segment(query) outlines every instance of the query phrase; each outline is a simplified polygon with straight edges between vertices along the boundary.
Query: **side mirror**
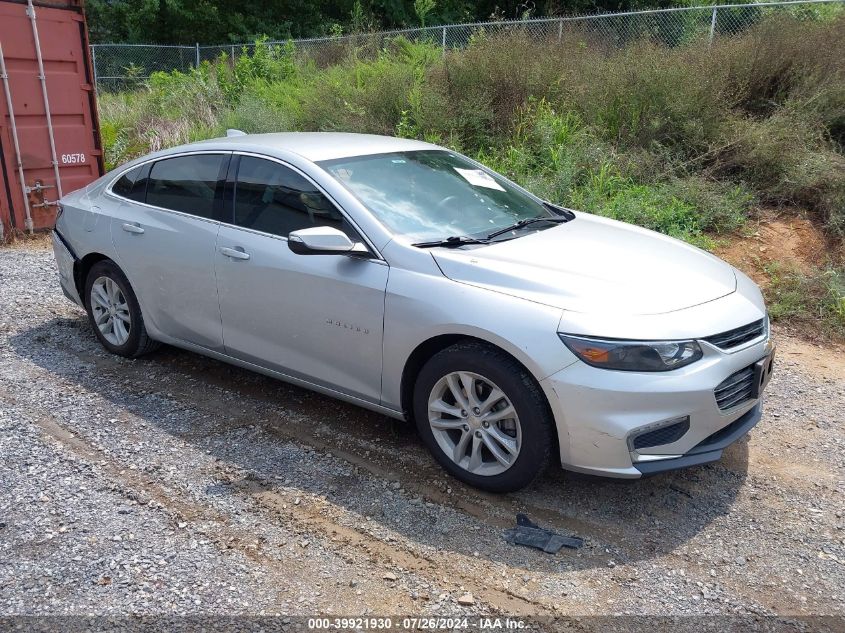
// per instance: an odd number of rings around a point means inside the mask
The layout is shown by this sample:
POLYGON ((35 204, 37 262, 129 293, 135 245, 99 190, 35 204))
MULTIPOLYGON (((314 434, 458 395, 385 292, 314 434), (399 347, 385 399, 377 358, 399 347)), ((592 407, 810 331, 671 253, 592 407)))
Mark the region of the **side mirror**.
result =
POLYGON ((323 226, 303 229, 291 232, 288 236, 288 246, 292 252, 302 255, 324 255, 363 254, 368 253, 367 247, 360 243, 354 243, 344 232, 332 227, 323 226))

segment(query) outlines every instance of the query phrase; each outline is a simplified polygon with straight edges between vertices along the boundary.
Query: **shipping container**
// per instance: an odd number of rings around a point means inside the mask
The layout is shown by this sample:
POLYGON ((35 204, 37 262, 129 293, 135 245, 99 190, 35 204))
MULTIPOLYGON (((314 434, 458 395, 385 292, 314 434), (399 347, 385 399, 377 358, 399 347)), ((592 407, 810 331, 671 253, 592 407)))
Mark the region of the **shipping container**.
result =
POLYGON ((0 0, 0 240, 14 234, 53 227, 58 199, 64 194, 84 186, 103 174, 103 159, 97 114, 95 89, 85 16, 82 0, 30 1, 0 0))

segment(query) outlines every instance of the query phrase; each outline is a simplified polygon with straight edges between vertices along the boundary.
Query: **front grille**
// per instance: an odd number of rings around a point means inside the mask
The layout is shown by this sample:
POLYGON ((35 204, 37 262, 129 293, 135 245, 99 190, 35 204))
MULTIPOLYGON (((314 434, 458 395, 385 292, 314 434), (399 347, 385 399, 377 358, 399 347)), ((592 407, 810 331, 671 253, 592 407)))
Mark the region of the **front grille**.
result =
POLYGON ((644 433, 633 438, 632 444, 634 449, 639 449, 673 443, 678 440, 689 430, 690 426, 689 416, 682 420, 673 424, 662 427, 655 430, 644 433))
POLYGON ((765 319, 761 319, 750 324, 743 326, 718 334, 705 338, 706 341, 722 349, 730 349, 738 346, 762 336, 765 332, 765 319))
POLYGON ((753 365, 736 372, 726 379, 715 388, 714 393, 719 409, 724 411, 744 403, 752 399, 752 394, 754 379, 754 369, 753 365))

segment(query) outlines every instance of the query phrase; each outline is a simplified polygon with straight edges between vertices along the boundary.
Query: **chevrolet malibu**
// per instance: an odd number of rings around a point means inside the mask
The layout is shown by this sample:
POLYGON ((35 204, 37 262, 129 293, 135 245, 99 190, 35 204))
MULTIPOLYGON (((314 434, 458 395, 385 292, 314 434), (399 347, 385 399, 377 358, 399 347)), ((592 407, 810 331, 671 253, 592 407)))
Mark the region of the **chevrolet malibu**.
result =
POLYGON ((761 419, 761 393, 771 374, 774 350, 762 293, 748 277, 716 257, 669 237, 546 202, 476 162, 451 150, 414 140, 340 133, 295 133, 247 135, 233 131, 229 136, 170 149, 137 159, 63 199, 52 242, 65 296, 86 310, 95 335, 109 352, 135 358, 166 343, 251 369, 416 424, 423 441, 443 468, 460 480, 491 491, 513 491, 530 483, 552 460, 569 470, 628 479, 713 461, 761 419))

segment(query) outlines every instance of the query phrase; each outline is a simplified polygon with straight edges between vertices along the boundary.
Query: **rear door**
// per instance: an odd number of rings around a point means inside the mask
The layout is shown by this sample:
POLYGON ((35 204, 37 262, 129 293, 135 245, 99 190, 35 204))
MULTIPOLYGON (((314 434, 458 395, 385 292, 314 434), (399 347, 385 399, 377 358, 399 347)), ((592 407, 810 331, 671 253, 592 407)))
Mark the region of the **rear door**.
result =
POLYGON ((222 210, 222 195, 230 153, 195 153, 162 159, 127 173, 113 185, 112 192, 119 201, 112 213, 111 234, 121 264, 139 299, 145 319, 165 335, 217 351, 223 351, 222 327, 214 271, 215 248, 222 210))
POLYGON ((236 155, 232 160, 235 176, 233 221, 236 226, 222 225, 215 262, 227 353, 241 359, 376 403, 380 400, 384 298, 389 269, 385 261, 341 255, 296 255, 286 245, 289 232, 313 226, 331 226, 346 232, 353 241, 362 241, 356 230, 323 191, 301 173, 282 163, 257 157, 236 155))

